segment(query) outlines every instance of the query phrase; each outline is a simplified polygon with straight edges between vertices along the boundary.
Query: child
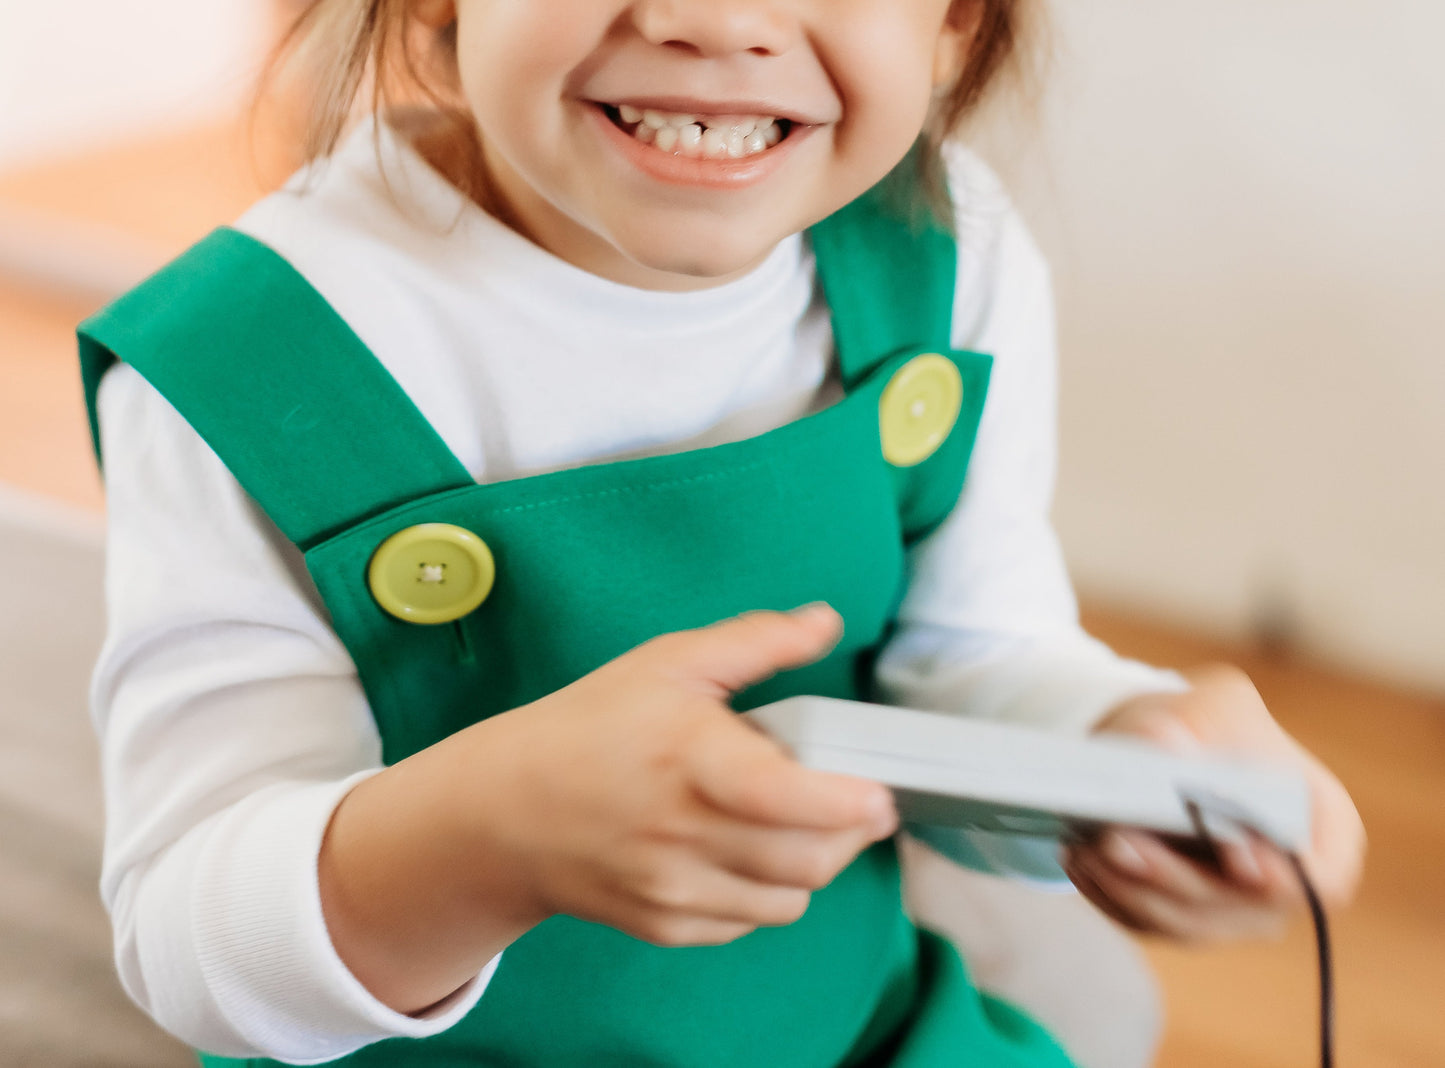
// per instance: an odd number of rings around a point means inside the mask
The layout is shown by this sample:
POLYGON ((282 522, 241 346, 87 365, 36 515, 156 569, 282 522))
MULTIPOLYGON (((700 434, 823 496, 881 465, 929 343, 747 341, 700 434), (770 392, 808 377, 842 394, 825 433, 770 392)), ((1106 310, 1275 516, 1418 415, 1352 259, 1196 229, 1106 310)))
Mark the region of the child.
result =
MULTIPOLYGON (((331 155, 368 63, 435 103, 380 115, 319 166, 81 328, 111 503, 110 633, 94 686, 109 810, 104 881, 125 986, 164 1025, 212 1056, 365 1065, 1064 1065, 1067 1057, 1028 1017, 978 993, 949 944, 912 926, 899 907, 894 808, 882 786, 803 770, 731 712, 797 692, 870 698, 1074 730, 1111 729, 1217 745, 1305 767, 1316 792, 1315 876, 1338 901, 1358 873, 1360 827, 1340 785, 1284 736, 1239 675, 1178 678, 1118 659, 1082 635, 1046 513, 1052 472, 1052 342, 1047 273, 982 165, 942 143, 1006 57, 1025 0, 317 0, 296 33, 324 58, 311 155, 331 155)), ((1113 832, 1066 859, 1080 889, 1123 923, 1183 937, 1244 935, 1275 926, 1294 900, 1283 861, 1260 847, 1237 847, 1216 875, 1135 834, 1113 832)), ((1001 843, 957 840, 958 852, 998 855, 1001 843)))

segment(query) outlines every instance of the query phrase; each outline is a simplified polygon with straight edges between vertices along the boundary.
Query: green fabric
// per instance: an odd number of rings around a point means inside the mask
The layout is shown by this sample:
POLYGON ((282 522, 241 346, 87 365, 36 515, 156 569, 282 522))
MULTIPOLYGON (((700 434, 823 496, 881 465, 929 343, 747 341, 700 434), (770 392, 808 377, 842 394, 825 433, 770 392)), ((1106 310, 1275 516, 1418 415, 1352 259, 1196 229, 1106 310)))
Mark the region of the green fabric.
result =
POLYGON ((96 391, 104 371, 120 352, 182 413, 208 443, 226 442, 226 463, 244 486, 264 486, 268 515, 289 539, 303 547, 387 507, 437 491, 472 484, 472 479, 401 389, 330 306, 275 252, 245 235, 223 227, 79 328, 82 371, 93 428, 96 391))
MULTIPOLYGON (((946 324, 947 306, 896 317, 890 290, 860 289, 834 327, 852 362, 846 399, 828 409, 750 440, 680 454, 598 465, 483 486, 457 483, 433 433, 393 383, 378 384, 373 358, 307 295, 283 292, 300 284, 290 269, 238 250, 229 235, 183 268, 210 278, 152 323, 139 297, 87 326, 91 360, 99 366, 112 352, 128 360, 178 405, 268 514, 286 514, 337 631, 356 662, 381 735, 385 761, 394 762, 484 717, 522 705, 555 690, 648 638, 748 611, 826 599, 845 617, 844 639, 824 661, 774 678, 737 697, 739 709, 798 693, 867 697, 873 656, 889 633, 906 585, 906 545, 945 517, 961 487, 986 388, 990 360, 912 333, 918 323, 946 324), (453 624, 417 627, 384 613, 369 594, 364 572, 378 545, 401 528, 428 522, 456 523, 483 537, 496 557, 496 585, 480 609, 453 624), (964 413, 936 455, 903 472, 882 460, 877 401, 891 374, 921 348, 944 353, 958 365, 966 384, 964 413), (385 428, 389 470, 423 469, 422 487, 398 504, 401 477, 374 488, 349 457, 358 410, 369 427, 385 428), (325 395, 330 421, 294 448, 267 442, 295 406, 312 413, 317 392, 325 395), (350 475, 320 510, 304 511, 296 496, 313 490, 335 461, 350 475), (258 290, 303 319, 279 318, 261 330, 248 304, 258 290), (242 383, 268 382, 278 369, 293 391, 237 398, 242 383), (271 278, 230 279, 241 266, 271 278)), ((823 890, 800 921, 719 947, 663 949, 570 917, 550 919, 509 947, 483 999, 463 1021, 439 1037, 378 1043, 339 1061, 350 1066, 810 1066, 1068 1065, 1044 1031, 977 994, 952 948, 913 927, 901 907, 896 853, 885 842, 868 850, 823 890)), ((952 278, 954 250, 868 218, 862 244, 841 229, 815 243, 824 279, 848 277, 847 262, 882 243, 882 258, 929 276, 914 288, 943 297, 934 271, 952 278)), ((183 287, 163 274, 148 284, 155 300, 183 287)))
MULTIPOLYGON (((956 247, 953 238, 931 219, 903 219, 902 208, 880 189, 863 196, 812 228, 808 235, 817 257, 818 278, 831 309, 839 364, 845 385, 851 387, 883 357, 905 351, 947 353, 951 347, 952 303, 956 282, 956 247)), ((917 168, 916 152, 900 164, 900 170, 917 168)))
MULTIPOLYGON (((846 633, 830 658, 767 682, 737 699, 743 708, 797 691, 848 697, 868 692, 860 667, 885 635, 906 585, 898 478, 879 452, 876 417, 879 393, 904 356, 888 361, 836 406, 758 437, 705 450, 574 469, 434 495, 377 516, 310 550, 306 559, 340 634, 356 658, 382 733, 385 760, 393 763, 480 718, 538 699, 661 632, 704 625, 755 607, 781 609, 825 599, 845 617, 846 633), (383 612, 355 571, 386 538, 414 524, 453 523, 480 535, 498 562, 493 593, 475 613, 447 627, 417 627, 383 612), (434 724, 415 711, 418 679, 434 715, 449 718, 434 724)), ((909 502, 929 498, 917 472, 903 484, 909 502)))

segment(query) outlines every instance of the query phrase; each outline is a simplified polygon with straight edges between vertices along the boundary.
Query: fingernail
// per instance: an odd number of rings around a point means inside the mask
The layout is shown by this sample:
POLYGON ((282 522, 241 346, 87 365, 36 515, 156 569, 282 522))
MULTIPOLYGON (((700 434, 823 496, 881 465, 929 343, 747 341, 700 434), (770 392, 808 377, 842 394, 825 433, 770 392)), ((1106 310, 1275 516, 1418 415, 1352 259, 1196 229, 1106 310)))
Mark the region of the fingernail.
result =
POLYGON ((837 615, 829 604, 823 601, 815 601, 801 606, 793 610, 794 616, 806 617, 815 616, 820 617, 837 615))
POLYGON ((1103 853, 1112 865, 1132 874, 1141 875, 1149 870, 1148 862, 1133 842, 1124 834, 1114 830, 1108 834, 1103 846, 1103 853))

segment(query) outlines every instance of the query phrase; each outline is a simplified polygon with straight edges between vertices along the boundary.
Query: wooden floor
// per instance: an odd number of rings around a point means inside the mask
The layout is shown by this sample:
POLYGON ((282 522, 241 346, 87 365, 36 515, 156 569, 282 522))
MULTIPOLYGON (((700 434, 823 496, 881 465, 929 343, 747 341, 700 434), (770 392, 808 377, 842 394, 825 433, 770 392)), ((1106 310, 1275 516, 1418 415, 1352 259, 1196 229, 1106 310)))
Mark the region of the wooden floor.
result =
MULTIPOLYGON (((1251 653, 1096 607, 1086 613, 1089 628, 1123 651, 1163 665, 1185 665, 1222 657, 1245 664, 1281 721, 1339 772, 1357 799, 1372 838, 1372 853, 1359 905, 1334 919, 1340 996, 1341 1065, 1378 1067, 1445 1065, 1445 700, 1401 693, 1309 664, 1251 653)), ((0 217, 17 207, 103 225, 163 257, 232 217, 276 176, 274 163, 251 169, 239 124, 227 123, 127 146, 23 174, 0 175, 0 217)), ((1169 1068, 1277 1068, 1312 1065, 1315 1000, 1312 946, 1303 922, 1280 944, 1200 951, 1157 945, 1149 948, 1167 991, 1170 1023, 1160 1064, 1169 1068)), ((101 491, 90 458, 70 335, 91 302, 0 279, 0 481, 94 511, 101 507, 101 491)))

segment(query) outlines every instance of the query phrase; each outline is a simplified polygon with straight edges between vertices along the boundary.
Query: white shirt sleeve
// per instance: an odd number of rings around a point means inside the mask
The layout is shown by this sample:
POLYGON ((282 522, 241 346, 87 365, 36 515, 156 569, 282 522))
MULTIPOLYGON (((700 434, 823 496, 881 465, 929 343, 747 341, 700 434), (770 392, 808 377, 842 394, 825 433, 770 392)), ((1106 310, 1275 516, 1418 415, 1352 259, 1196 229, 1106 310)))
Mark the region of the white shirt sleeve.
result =
MULTIPOLYGON (((1056 344, 1052 292, 1047 264, 991 174, 976 159, 960 153, 949 161, 959 207, 959 274, 954 323, 954 347, 984 352, 994 357, 992 376, 968 474, 959 502, 942 524, 910 550, 910 581, 894 635, 880 655, 875 674, 881 697, 890 704, 1084 733, 1117 703, 1139 693, 1187 688, 1180 675, 1121 658, 1082 630, 1062 553, 1050 519, 1056 455, 1056 344)), ((1051 880, 1061 878, 1050 843, 929 827, 917 833, 930 844, 968 866, 1051 880)))
POLYGON ((198 1048, 228 1056, 266 1056, 295 1063, 327 1061, 387 1037, 433 1035, 451 1026, 477 1002, 497 962, 441 1005, 418 1017, 397 1014, 372 997, 335 954, 322 917, 316 868, 321 840, 335 806, 358 781, 381 768, 379 738, 353 664, 327 622, 298 551, 266 520, 217 457, 169 404, 132 369, 121 364, 105 375, 98 400, 109 507, 107 576, 108 636, 94 678, 91 709, 101 742, 107 820, 101 892, 113 919, 118 972, 126 989, 162 1026, 198 1048))

